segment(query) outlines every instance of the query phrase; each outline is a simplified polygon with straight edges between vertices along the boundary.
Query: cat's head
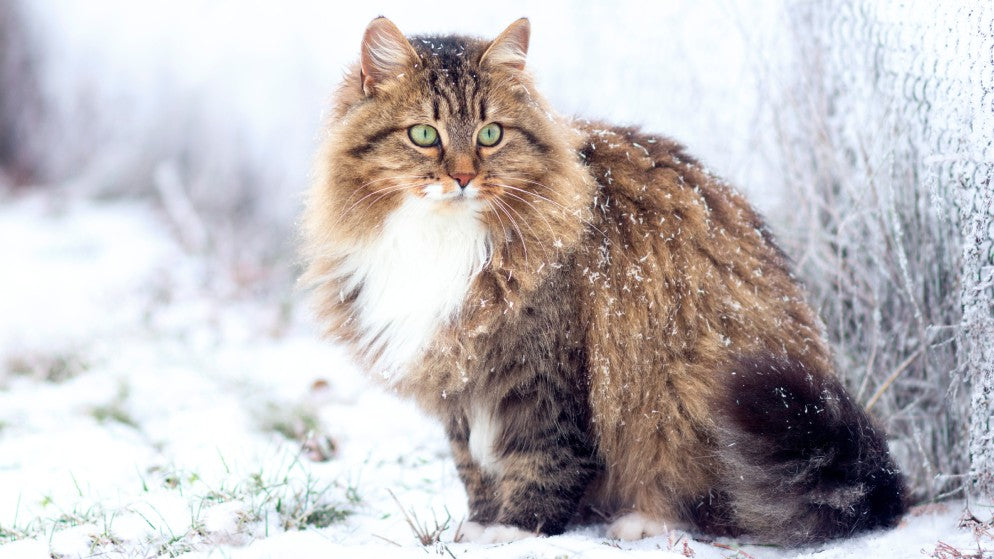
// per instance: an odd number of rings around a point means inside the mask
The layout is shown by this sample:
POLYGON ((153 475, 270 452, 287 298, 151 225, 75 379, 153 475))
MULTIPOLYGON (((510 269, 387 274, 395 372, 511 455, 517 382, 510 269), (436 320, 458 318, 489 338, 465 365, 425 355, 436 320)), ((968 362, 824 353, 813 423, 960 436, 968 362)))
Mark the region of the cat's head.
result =
POLYGON ((353 242, 376 234, 386 219, 405 203, 426 204, 441 215, 472 214, 486 225, 495 254, 502 251, 506 259, 531 250, 530 245, 561 246, 577 236, 591 189, 577 151, 579 138, 572 128, 549 110, 547 104, 536 92, 525 66, 531 28, 527 19, 515 21, 493 41, 457 36, 406 38, 391 21, 379 17, 370 23, 361 42, 359 62, 351 69, 337 93, 310 200, 308 223, 312 239, 315 235, 353 242))

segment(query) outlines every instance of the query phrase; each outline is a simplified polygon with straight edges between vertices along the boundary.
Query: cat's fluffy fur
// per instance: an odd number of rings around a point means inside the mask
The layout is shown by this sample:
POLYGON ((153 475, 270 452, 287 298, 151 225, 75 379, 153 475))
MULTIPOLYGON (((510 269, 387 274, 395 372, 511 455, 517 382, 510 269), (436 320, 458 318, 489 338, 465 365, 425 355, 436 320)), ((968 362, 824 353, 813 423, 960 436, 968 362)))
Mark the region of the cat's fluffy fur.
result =
MULTIPOLYGON (((904 509, 903 484, 878 429, 838 382, 816 319, 765 225, 744 199, 667 138, 591 122, 564 120, 551 111, 524 69, 529 35, 528 20, 518 20, 492 42, 462 37, 415 37, 408 41, 389 20, 378 18, 367 28, 359 60, 337 93, 303 223, 308 269, 303 280, 313 288, 328 333, 350 344, 358 359, 388 386, 416 401, 444 423, 470 502, 471 520, 484 525, 509 525, 526 532, 559 533, 584 510, 644 520, 645 525, 681 520, 713 534, 750 533, 767 542, 799 545, 894 523, 904 509), (440 144, 425 149, 412 143, 406 130, 417 123, 436 127, 440 144), (493 148, 476 144, 478 130, 492 121, 503 125, 503 139, 493 148), (453 178, 475 175, 464 191, 453 178)), ((651 534, 628 524, 615 533, 651 534)))

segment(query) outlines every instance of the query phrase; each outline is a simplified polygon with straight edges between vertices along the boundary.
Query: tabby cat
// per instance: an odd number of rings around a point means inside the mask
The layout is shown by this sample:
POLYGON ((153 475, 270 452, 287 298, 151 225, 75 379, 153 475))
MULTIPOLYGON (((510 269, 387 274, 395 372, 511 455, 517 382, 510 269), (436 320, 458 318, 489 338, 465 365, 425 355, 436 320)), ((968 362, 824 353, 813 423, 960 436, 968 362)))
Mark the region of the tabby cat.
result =
POLYGON ((787 545, 810 543, 895 524, 905 508, 903 479, 891 459, 881 432, 839 384, 816 318, 767 228, 744 199, 671 140, 637 130, 559 117, 539 94, 524 65, 531 27, 526 19, 517 20, 492 42, 459 36, 405 37, 389 19, 377 18, 366 28, 358 61, 338 89, 303 221, 307 268, 303 281, 312 288, 326 333, 347 343, 363 366, 392 390, 413 399, 444 424, 469 501, 470 518, 457 537, 489 542, 563 532, 569 523, 605 517, 609 536, 630 539, 659 534, 674 525, 715 535, 748 534, 762 541, 787 545))

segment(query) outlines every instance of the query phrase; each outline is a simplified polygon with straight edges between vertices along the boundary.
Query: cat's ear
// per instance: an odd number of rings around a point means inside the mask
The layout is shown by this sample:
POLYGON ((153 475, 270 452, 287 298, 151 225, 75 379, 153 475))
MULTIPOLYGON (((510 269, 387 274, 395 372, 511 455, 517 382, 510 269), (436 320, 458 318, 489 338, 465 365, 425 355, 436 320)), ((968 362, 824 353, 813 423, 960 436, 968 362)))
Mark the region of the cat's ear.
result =
POLYGON ((388 80, 396 78, 417 62, 419 56, 402 33, 389 19, 381 16, 375 19, 368 25, 362 41, 360 57, 360 66, 363 92, 367 95, 371 95, 374 91, 376 86, 388 80))
POLYGON ((530 24, 528 18, 521 18, 509 25, 490 45, 481 57, 481 65, 506 66, 519 70, 524 70, 530 34, 530 24))

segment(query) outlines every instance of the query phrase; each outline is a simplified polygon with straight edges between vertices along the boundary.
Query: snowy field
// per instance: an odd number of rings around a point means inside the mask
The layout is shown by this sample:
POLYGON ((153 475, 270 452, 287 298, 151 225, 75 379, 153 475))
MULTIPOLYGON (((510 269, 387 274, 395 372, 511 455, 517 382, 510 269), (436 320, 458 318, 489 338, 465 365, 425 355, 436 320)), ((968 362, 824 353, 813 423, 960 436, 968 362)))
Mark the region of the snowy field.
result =
POLYGON ((917 509, 896 529, 810 549, 782 550, 723 540, 710 543, 681 532, 637 542, 611 541, 604 525, 573 528, 562 536, 534 538, 502 546, 453 543, 453 533, 466 514, 465 497, 440 428, 408 404, 368 385, 339 349, 319 340, 298 296, 273 300, 250 296, 236 277, 188 255, 172 239, 162 217, 148 206, 121 202, 68 202, 56 196, 11 196, 0 204, 0 261, 6 262, 0 293, 0 507, 0 558, 94 557, 426 557, 696 557, 700 558, 987 557, 994 553, 991 525, 963 526, 963 502, 951 502, 917 509))

